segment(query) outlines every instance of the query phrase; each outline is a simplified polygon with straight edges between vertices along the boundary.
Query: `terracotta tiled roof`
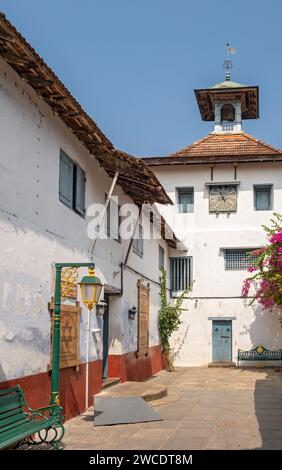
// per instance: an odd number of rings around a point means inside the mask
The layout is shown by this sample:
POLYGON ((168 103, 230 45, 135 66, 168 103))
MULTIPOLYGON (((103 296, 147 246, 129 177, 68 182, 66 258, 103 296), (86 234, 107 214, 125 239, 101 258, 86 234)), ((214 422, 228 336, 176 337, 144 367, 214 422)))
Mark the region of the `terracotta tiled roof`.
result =
POLYGON ((139 205, 146 201, 164 204, 173 204, 152 170, 145 165, 143 161, 114 148, 113 144, 98 127, 94 120, 90 117, 55 74, 31 46, 0 11, 0 58, 6 61, 36 92, 52 109, 55 114, 59 117, 88 150, 91 154, 96 157, 100 164, 111 177, 119 170, 119 174, 117 182, 130 197, 139 205))
POLYGON ((252 156, 256 157, 262 155, 282 155, 282 151, 246 133, 242 132, 237 134, 225 134, 223 133, 219 134, 213 133, 203 138, 196 141, 190 145, 170 155, 170 157, 186 157, 190 159, 204 158, 225 157, 229 157, 240 156, 238 157, 252 156))

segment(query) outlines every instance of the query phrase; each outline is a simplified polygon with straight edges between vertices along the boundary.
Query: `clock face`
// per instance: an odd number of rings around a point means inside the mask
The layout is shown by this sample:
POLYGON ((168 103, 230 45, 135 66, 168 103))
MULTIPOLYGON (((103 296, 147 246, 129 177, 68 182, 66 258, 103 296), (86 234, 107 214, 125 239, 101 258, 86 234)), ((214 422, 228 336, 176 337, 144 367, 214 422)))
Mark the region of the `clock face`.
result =
POLYGON ((210 212, 233 212, 237 210, 237 193, 236 186, 228 185, 219 185, 215 186, 211 186, 209 196, 209 204, 210 212))

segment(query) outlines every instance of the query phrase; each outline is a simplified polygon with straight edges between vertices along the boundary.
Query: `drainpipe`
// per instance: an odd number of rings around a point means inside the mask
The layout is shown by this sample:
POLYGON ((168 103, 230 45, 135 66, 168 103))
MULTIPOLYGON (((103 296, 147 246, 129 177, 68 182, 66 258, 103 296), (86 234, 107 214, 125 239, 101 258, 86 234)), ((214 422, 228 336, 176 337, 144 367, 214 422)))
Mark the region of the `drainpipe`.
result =
POLYGON ((98 231, 97 236, 94 241, 90 252, 91 260, 92 262, 93 260, 93 255, 95 248, 96 243, 99 236, 100 230, 105 217, 110 200, 114 189, 118 179, 119 173, 119 171, 116 171, 114 177, 109 191, 107 195, 106 201, 104 207, 104 209, 101 215, 101 217, 98 224, 98 231))

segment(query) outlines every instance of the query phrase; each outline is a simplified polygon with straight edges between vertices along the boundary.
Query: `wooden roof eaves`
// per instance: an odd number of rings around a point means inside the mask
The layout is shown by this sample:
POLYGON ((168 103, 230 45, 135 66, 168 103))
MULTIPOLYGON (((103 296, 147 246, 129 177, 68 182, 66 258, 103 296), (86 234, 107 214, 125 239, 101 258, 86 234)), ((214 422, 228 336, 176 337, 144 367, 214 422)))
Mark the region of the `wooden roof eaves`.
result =
MULTIPOLYGON (((92 155, 96 157, 99 161, 101 166, 105 166, 105 161, 112 164, 113 168, 117 166, 122 162, 126 162, 128 166, 134 170, 134 179, 136 179, 138 171, 138 161, 140 166, 139 177, 148 181, 152 185, 151 194, 143 192, 150 201, 165 204, 172 204, 172 202, 161 185, 151 170, 147 168, 144 162, 115 149, 110 141, 103 133, 92 119, 83 109, 55 74, 26 40, 7 19, 4 13, 0 13, 0 55, 19 75, 22 79, 26 81, 47 104, 51 107, 53 111, 77 137, 92 155)), ((121 185, 125 192, 129 194, 134 194, 130 189, 129 184, 122 183, 121 185)), ((138 204, 142 203, 139 189, 139 198, 136 192, 134 199, 138 204)), ((111 172, 109 168, 104 171, 111 172)))
POLYGON ((273 162, 282 161, 282 154, 278 155, 273 155, 251 156, 235 156, 237 157, 228 156, 223 158, 215 156, 205 158, 205 159, 193 157, 162 157, 144 158, 145 163, 150 167, 155 166, 166 166, 183 165, 204 164, 208 165, 212 163, 228 164, 237 163, 250 163, 273 162))

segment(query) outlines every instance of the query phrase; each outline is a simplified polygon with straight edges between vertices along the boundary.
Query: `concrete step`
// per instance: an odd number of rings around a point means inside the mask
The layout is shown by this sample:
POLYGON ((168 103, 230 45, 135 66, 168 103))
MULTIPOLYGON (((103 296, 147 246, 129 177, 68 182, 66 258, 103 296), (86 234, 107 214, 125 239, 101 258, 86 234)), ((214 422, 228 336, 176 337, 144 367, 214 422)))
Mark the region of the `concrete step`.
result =
POLYGON ((102 390, 108 389, 110 387, 116 385, 120 383, 120 378, 115 378, 109 377, 105 379, 103 379, 102 386, 102 390))
POLYGON ((117 385, 117 386, 109 388, 111 386, 104 387, 100 393, 95 396, 121 397, 134 397, 138 396, 142 398, 146 401, 150 401, 159 400, 167 396, 167 386, 163 384, 157 383, 152 383, 150 380, 145 382, 126 382, 122 384, 114 383, 110 385, 117 385))
POLYGON ((233 362, 211 362, 213 363, 209 363, 208 366, 210 368, 229 368, 236 367, 236 364, 233 362))

